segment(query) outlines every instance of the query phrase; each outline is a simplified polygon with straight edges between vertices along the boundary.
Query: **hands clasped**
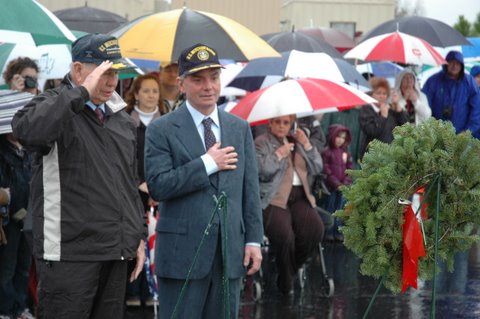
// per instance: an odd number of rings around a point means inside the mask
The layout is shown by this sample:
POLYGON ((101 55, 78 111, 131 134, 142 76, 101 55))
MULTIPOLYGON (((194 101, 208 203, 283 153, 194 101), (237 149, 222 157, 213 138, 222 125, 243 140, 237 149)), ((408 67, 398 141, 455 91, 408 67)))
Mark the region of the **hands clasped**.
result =
POLYGON ((215 162, 220 170, 233 170, 237 168, 236 164, 238 161, 238 155, 235 151, 235 149, 233 146, 229 146, 222 148, 220 147, 220 143, 216 143, 208 150, 207 154, 209 154, 215 162))

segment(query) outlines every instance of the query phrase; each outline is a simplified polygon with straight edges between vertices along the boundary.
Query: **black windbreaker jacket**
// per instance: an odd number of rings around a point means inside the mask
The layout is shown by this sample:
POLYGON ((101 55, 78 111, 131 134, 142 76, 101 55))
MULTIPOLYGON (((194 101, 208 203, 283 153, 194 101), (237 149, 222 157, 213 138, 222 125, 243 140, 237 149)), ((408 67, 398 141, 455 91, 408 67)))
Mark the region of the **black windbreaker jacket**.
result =
POLYGON ((90 107, 85 105, 89 98, 88 91, 83 87, 72 87, 67 76, 59 87, 45 92, 34 98, 21 110, 16 113, 12 122, 13 131, 23 146, 33 152, 31 195, 35 257, 47 260, 88 261, 117 260, 134 258, 140 241, 145 235, 142 204, 137 190, 136 129, 130 117, 123 111, 114 112, 107 106, 104 125, 99 121, 90 107))

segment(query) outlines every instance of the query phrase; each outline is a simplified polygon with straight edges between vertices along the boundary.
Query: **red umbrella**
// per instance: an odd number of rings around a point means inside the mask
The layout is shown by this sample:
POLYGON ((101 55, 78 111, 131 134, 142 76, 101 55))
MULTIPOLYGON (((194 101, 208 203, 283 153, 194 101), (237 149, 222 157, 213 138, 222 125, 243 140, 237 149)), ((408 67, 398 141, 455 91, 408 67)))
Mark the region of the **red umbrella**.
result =
POLYGON ((404 33, 396 32, 381 35, 368 39, 361 43, 345 54, 344 58, 358 59, 366 61, 391 61, 405 64, 420 65, 432 65, 434 66, 446 63, 446 62, 439 52, 432 47, 428 42, 419 38, 404 33))
POLYGON ((376 100, 349 85, 339 82, 335 82, 323 79, 302 78, 304 79, 287 80, 254 92, 249 94, 242 98, 238 104, 229 111, 231 113, 245 119, 252 124, 258 124, 268 119, 280 116, 295 114, 299 117, 307 116, 318 113, 322 113, 346 110, 355 106, 376 102, 376 100))
POLYGON ((332 28, 308 28, 304 29, 301 29, 297 31, 308 35, 316 39, 322 40, 326 42, 331 45, 340 52, 343 52, 349 50, 355 46, 353 39, 343 32, 339 30, 332 28))

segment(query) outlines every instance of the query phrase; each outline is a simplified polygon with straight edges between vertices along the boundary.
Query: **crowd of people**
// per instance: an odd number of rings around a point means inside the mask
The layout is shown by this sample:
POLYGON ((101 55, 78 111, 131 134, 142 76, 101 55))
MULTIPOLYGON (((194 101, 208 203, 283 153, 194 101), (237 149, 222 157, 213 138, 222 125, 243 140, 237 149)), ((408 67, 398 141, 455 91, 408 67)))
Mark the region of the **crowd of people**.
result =
POLYGON ((319 213, 319 206, 331 214, 345 206, 341 188, 353 182, 346 170, 358 168, 371 140, 392 143, 394 127, 407 123, 418 125, 430 117, 451 122, 458 133, 469 130, 477 139, 480 135, 480 65, 466 73, 462 53, 450 51, 442 70, 428 79, 422 90, 414 71, 408 68, 398 74, 393 89, 385 78, 370 78, 371 94, 378 102, 342 112, 299 119, 293 114, 272 118, 262 130, 252 130, 247 122, 219 109, 221 63, 215 49, 200 43, 184 49, 178 59, 161 65, 159 71, 136 77, 123 97, 117 93, 118 74, 133 67, 130 61, 122 58, 117 39, 109 35, 88 34, 73 42, 71 70, 62 81, 50 81, 41 93, 38 87, 38 67, 32 59, 22 57, 10 62, 3 76, 10 89, 33 93, 33 98, 12 120, 13 132, 0 136, 0 318, 123 318, 124 306, 159 305, 159 318, 215 318, 220 312, 234 318, 239 311, 241 279, 258 271, 263 259, 261 247, 266 237, 271 245, 278 274, 276 282, 280 295, 292 294, 295 275, 322 241, 342 242, 341 221, 333 216, 328 222, 319 213), (147 237, 147 212, 153 209, 157 214, 155 256, 154 260, 158 297, 152 291, 144 268, 147 237))

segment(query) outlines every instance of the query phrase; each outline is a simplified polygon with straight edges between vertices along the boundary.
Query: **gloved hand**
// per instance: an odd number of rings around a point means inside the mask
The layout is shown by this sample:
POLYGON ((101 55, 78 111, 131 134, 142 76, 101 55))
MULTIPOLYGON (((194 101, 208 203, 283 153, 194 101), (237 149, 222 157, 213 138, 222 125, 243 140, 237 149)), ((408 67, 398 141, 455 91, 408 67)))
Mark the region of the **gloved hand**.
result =
POLYGON ((3 229, 3 217, 0 217, 0 246, 2 245, 6 245, 7 243, 6 235, 3 229))

